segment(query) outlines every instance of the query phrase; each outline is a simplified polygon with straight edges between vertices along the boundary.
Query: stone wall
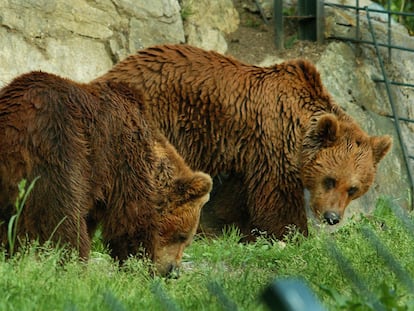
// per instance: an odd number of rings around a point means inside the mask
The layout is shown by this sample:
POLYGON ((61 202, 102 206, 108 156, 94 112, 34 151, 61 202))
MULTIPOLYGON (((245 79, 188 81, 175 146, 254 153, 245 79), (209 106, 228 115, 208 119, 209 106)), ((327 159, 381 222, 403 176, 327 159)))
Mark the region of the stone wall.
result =
POLYGON ((0 52, 0 84, 4 83, 20 73, 30 70, 39 69, 65 75, 81 81, 87 81, 109 69, 114 62, 140 48, 161 42, 184 42, 184 36, 183 27, 180 15, 180 7, 176 1, 153 1, 103 0, 98 3, 84 0, 77 0, 67 1, 63 0, 49 1, 13 0, 0 3, 0 45, 3 47, 0 52))
POLYGON ((231 0, 208 0, 198 1, 184 0, 181 6, 177 0, 102 0, 98 1, 78 0, 36 0, 9 0, 0 2, 0 87, 19 74, 32 70, 42 70, 70 77, 79 81, 87 81, 109 69, 114 63, 139 49, 161 43, 176 43, 187 42, 198 46, 225 52, 226 46, 223 34, 236 30, 238 23, 238 15, 232 6, 231 0), (182 14, 186 14, 186 31, 183 24, 182 14), (180 7, 186 8, 186 13, 180 7))
POLYGON ((223 34, 234 32, 237 28, 239 23, 239 17, 237 12, 234 8, 233 4, 231 0, 214 1, 206 0, 182 0, 182 7, 187 10, 188 15, 184 19, 184 27, 186 34, 187 43, 209 50, 215 50, 222 53, 226 52, 227 48, 227 43, 223 34))

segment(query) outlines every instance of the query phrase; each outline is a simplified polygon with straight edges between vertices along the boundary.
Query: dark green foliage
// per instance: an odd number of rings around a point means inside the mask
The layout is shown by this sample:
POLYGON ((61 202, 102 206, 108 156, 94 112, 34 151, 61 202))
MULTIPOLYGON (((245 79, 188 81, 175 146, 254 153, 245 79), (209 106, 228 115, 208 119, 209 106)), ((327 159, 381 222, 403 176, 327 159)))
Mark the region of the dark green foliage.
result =
MULTIPOLYGON (((386 10, 390 10, 396 12, 401 12, 410 13, 414 14, 414 1, 408 0, 394 0, 390 1, 391 5, 390 9, 388 6, 388 0, 374 0, 374 2, 380 3, 386 10)), ((397 21, 407 27, 407 28, 411 35, 414 35, 414 16, 410 16, 396 15, 394 16, 393 16, 397 21)))

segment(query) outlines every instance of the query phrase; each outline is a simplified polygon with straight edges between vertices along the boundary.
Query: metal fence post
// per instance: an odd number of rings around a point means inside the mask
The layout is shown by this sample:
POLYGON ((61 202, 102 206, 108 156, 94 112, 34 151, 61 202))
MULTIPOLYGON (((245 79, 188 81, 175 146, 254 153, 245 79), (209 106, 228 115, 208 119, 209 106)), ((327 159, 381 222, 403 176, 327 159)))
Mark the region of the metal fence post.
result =
POLYGON ((298 0, 299 26, 299 40, 305 40, 316 41, 316 4, 317 0, 298 0))
POLYGON ((323 43, 324 33, 324 1, 318 0, 298 0, 299 24, 299 39, 304 40, 318 41, 319 43, 323 43))
POLYGON ((284 48, 284 37, 283 30, 284 26, 283 13, 283 0, 274 0, 273 15, 274 16, 275 42, 276 48, 280 50, 284 48))
MULTIPOLYGON (((298 0, 298 16, 286 16, 289 18, 293 18, 298 20, 299 28, 299 40, 306 40, 317 41, 318 43, 322 43, 324 39, 324 0, 298 0)), ((283 4, 283 0, 274 0, 273 17, 274 15, 275 43, 277 49, 284 49, 284 36, 283 31, 284 25, 283 4)))

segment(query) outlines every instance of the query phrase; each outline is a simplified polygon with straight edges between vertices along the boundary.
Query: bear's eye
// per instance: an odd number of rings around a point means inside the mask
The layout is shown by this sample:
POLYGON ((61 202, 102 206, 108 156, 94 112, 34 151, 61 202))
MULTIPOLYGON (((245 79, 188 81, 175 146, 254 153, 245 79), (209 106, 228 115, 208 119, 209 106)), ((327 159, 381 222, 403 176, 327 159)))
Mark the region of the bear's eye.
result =
POLYGON ((324 186, 326 190, 330 190, 334 188, 335 188, 336 184, 336 180, 334 178, 330 177, 326 177, 323 182, 324 186))
POLYGON ((174 236, 174 241, 178 243, 182 243, 186 242, 188 238, 188 234, 184 233, 179 233, 174 236))
POLYGON ((349 197, 350 196, 353 196, 358 190, 358 188, 353 186, 354 187, 350 187, 347 192, 348 192, 349 197))

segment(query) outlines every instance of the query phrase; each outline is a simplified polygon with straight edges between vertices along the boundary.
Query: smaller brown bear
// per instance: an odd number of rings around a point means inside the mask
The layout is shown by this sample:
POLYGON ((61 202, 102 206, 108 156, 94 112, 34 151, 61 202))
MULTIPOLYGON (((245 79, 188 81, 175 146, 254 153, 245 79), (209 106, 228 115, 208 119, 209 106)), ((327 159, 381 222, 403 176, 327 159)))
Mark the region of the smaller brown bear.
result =
POLYGON ((201 208, 208 199, 212 184, 210 176, 201 172, 193 172, 166 139, 148 122, 139 96, 124 85, 116 83, 101 83, 79 84, 52 74, 40 72, 32 72, 18 77, 0 91, 0 241, 7 247, 7 224, 14 213, 18 182, 24 178, 30 181, 39 176, 23 210, 18 225, 18 237, 69 245, 78 250, 80 257, 86 259, 89 254, 92 236, 98 225, 102 226, 103 239, 108 245, 114 258, 122 261, 144 249, 146 255, 154 261, 158 274, 165 275, 179 266, 184 248, 190 243, 198 225, 201 208))

